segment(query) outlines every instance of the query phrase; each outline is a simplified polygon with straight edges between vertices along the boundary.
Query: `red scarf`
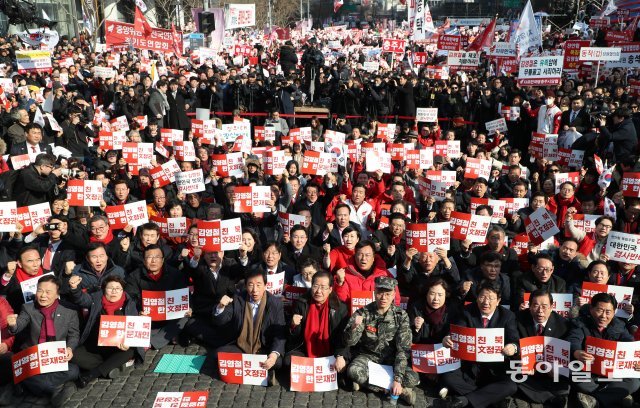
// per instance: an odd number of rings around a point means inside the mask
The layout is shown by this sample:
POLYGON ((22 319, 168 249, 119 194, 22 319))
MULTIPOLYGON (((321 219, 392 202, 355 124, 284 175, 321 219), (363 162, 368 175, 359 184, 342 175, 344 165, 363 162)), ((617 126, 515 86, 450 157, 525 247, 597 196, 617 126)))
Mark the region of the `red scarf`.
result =
POLYGON ((393 236, 392 234, 391 240, 391 244, 396 246, 400 244, 402 239, 402 236, 393 236))
POLYGON ((16 271, 15 274, 18 281, 20 283, 32 278, 42 276, 43 274, 43 270, 41 266, 36 274, 37 275, 31 275, 27 273, 20 267, 16 267, 16 271))
POLYGON ((442 322, 444 314, 446 310, 446 305, 444 305, 438 309, 434 310, 428 305, 426 305, 425 310, 426 312, 424 318, 425 322, 429 324, 429 336, 431 337, 435 335, 436 329, 438 325, 442 322))
POLYGON ((307 353, 308 357, 325 357, 331 355, 331 347, 329 339, 329 311, 330 309, 328 305, 329 301, 327 300, 321 306, 312 301, 309 306, 304 333, 307 353))
POLYGON ((147 271, 147 275, 152 281, 157 282, 161 279, 163 274, 163 270, 162 269, 156 274, 152 274, 147 271))
POLYGON ((41 328, 39 339, 39 343, 42 343, 55 340, 56 333, 55 328, 53 317, 55 311, 59 304, 57 298, 51 305, 47 307, 43 307, 37 306, 37 307, 44 318, 42 323, 41 328))
POLYGON ((110 243, 113 239, 114 237, 111 229, 109 228, 108 232, 104 239, 99 239, 96 237, 92 235, 91 237, 90 235, 90 242, 98 242, 102 243, 106 245, 110 243))
POLYGON ((102 302, 102 307, 105 311, 107 315, 114 315, 116 310, 122 309, 126 300, 126 293, 123 292, 123 294, 120 299, 120 300, 113 302, 109 301, 103 294, 101 304, 102 302))

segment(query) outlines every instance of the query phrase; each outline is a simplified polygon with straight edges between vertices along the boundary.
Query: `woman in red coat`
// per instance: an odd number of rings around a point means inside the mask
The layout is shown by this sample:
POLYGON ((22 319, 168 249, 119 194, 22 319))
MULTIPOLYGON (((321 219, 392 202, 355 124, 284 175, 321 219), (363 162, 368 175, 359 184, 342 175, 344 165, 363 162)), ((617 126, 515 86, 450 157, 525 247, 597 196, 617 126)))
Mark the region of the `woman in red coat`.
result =
POLYGON ((556 216, 556 224, 560 227, 564 226, 565 219, 568 208, 574 208, 578 214, 582 212, 582 208, 581 204, 575 196, 575 186, 572 182, 566 181, 560 185, 560 192, 552 197, 547 204, 546 209, 551 213, 556 216))

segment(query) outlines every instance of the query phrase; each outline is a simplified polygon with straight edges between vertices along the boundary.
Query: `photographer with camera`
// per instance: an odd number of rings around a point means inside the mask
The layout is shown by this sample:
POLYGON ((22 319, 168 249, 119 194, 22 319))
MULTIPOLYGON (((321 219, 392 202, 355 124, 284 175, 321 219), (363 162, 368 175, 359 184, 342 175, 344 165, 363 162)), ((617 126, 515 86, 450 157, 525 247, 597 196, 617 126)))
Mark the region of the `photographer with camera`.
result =
POLYGON ((61 176, 63 168, 55 168, 56 158, 52 154, 44 153, 37 156, 34 163, 25 168, 20 170, 13 188, 13 194, 18 206, 26 206, 46 202, 50 202, 57 192, 57 178, 61 176))
POLYGON ((71 106, 68 111, 68 118, 61 124, 62 130, 62 134, 57 137, 56 146, 62 146, 71 152, 73 157, 77 158, 82 162, 91 157, 89 150, 89 138, 94 138, 95 134, 84 117, 81 109, 76 106, 71 106))
POLYGON ((308 42, 308 47, 302 56, 301 62, 304 67, 305 86, 304 87, 306 92, 310 97, 309 99, 312 103, 316 98, 317 88, 320 86, 319 75, 320 68, 324 65, 324 57, 321 51, 317 47, 317 38, 311 38, 308 42))
POLYGON ((42 262, 42 268, 45 273, 53 271, 57 277, 64 272, 66 267, 69 272, 75 267, 76 253, 74 247, 64 240, 64 236, 67 232, 68 224, 68 220, 66 216, 62 215, 54 215, 49 218, 47 222, 37 226, 34 231, 24 237, 25 244, 30 244, 38 249, 42 262))
POLYGON ((631 119, 631 111, 627 108, 618 108, 612 113, 610 125, 607 125, 606 116, 600 115, 596 121, 595 126, 599 128, 600 134, 596 141, 601 153, 613 151, 613 159, 609 162, 623 162, 635 154, 638 144, 638 140, 635 128, 631 119))

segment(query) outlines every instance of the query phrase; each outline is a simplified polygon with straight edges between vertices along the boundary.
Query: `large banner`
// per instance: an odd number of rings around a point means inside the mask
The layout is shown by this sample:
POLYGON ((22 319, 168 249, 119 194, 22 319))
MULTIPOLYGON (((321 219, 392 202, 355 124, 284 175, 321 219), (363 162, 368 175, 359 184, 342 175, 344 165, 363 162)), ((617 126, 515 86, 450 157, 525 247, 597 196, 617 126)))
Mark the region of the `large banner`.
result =
POLYGON ((52 72, 51 51, 41 50, 23 50, 19 51, 15 51, 16 61, 19 74, 32 73, 48 73, 52 72))
POLYGON ((561 81, 564 60, 564 56, 536 56, 538 57, 521 58, 519 68, 518 78, 517 81, 520 86, 547 86, 560 85, 561 81))
MULTIPOLYGON (((121 48, 130 48, 157 51, 166 53, 170 53, 174 51, 172 34, 172 30, 167 29, 153 28, 152 32, 148 37, 142 32, 136 30, 134 24, 105 20, 106 46, 121 48)), ((182 42, 178 42, 179 51, 182 53, 182 42)), ((178 35, 182 36, 182 32, 178 32, 178 35)))
POLYGON ((226 30, 244 27, 250 27, 255 25, 255 19, 256 13, 255 8, 255 4, 227 4, 225 27, 226 30))

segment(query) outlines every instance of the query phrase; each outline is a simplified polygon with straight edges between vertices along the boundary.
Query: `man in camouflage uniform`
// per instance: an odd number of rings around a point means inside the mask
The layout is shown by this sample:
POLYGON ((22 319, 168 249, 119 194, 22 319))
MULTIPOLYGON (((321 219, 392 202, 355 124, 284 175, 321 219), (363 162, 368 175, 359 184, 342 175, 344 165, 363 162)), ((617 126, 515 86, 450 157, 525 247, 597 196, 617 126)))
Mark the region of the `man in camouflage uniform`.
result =
POLYGON ((412 337, 408 316, 406 312, 393 304, 397 282, 391 277, 376 277, 375 282, 375 301, 368 305, 356 311, 352 316, 345 330, 345 339, 346 345, 351 347, 356 356, 349 365, 347 369, 347 377, 353 381, 355 391, 359 390, 361 385, 366 385, 369 379, 368 366, 369 361, 379 364, 393 366, 394 380, 391 391, 392 395, 398 395, 412 406, 415 402, 415 394, 413 387, 419 384, 419 377, 412 369, 409 363, 412 337))

